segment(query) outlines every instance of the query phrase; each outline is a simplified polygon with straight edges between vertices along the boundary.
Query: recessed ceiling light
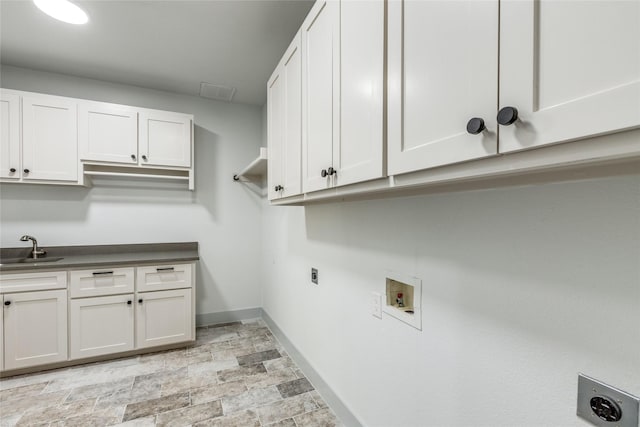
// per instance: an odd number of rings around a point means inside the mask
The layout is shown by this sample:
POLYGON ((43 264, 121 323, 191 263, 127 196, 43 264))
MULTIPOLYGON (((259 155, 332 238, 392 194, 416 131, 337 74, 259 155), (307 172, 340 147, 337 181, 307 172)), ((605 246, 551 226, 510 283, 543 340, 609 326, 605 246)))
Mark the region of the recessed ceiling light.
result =
POLYGON ((88 22, 88 16, 84 10, 67 0, 33 0, 36 6, 42 11, 48 15, 56 19, 67 23, 79 25, 80 24, 84 24, 88 22))

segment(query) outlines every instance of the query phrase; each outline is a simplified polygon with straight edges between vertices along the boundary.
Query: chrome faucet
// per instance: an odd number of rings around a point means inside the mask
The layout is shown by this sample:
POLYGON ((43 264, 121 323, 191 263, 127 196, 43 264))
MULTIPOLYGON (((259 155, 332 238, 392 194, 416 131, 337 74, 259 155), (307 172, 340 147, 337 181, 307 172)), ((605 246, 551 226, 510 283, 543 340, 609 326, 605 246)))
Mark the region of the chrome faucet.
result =
POLYGON ((35 259, 36 259, 40 256, 42 256, 46 255, 46 251, 42 249, 40 249, 39 250, 37 241, 34 237, 27 235, 23 235, 20 239, 20 241, 26 241, 24 242, 31 240, 33 245, 33 248, 30 254, 30 258, 35 259))

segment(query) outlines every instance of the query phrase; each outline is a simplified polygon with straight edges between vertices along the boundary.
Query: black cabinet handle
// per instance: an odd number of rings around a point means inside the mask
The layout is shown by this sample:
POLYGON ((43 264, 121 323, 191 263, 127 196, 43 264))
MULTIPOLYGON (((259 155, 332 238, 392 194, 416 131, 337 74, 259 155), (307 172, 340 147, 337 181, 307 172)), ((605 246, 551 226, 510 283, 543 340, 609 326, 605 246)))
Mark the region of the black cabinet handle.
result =
POLYGON ((10 168, 10 172, 13 173, 17 172, 16 171, 16 169, 14 168, 10 168))
POLYGON ((11 301, 6 301, 5 300, 4 305, 7 306, 11 305, 11 301))
POLYGON ((514 107, 507 106, 499 110, 497 117, 497 120, 500 125, 507 126, 513 124, 518 118, 518 110, 514 107))
POLYGON ((285 188, 280 185, 278 185, 274 187, 274 189, 276 192, 280 191, 284 189, 285 188))
POLYGON ((127 305, 131 305, 132 304, 132 300, 128 300, 127 303, 127 305))
POLYGON ((156 268, 157 273, 158 272, 162 272, 173 271, 176 269, 173 267, 166 267, 162 268, 156 268))
POLYGON ((112 275, 115 273, 112 271, 106 271, 102 272, 93 272, 92 275, 95 276, 108 275, 112 275))
POLYGON ((136 156, 137 155, 133 154, 131 155, 131 159, 135 161, 136 160, 136 156))
POLYGON ((328 174, 326 169, 324 169, 321 171, 321 175, 323 178, 327 176, 328 174))
POLYGON ((146 155, 142 155, 142 159, 145 161, 147 161, 147 156, 146 155))
POLYGON ((474 117, 469 120, 466 127, 468 133, 474 135, 480 134, 480 133, 486 129, 485 123, 483 119, 474 117))
POLYGON ((333 167, 329 167, 327 171, 328 171, 328 175, 333 176, 331 175, 337 174, 337 172, 333 167))
POLYGON ((25 169, 22 171, 26 174, 27 174, 31 171, 29 169, 25 169))
POLYGON ((138 303, 141 304, 143 303, 143 299, 141 297, 139 300, 138 298, 138 303))

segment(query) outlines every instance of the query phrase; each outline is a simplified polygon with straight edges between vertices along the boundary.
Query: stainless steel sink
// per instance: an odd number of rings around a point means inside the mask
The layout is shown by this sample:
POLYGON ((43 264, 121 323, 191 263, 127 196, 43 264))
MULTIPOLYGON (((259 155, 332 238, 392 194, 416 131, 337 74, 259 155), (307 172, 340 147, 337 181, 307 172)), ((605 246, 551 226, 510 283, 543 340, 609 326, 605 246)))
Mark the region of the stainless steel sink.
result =
POLYGON ((54 262, 59 261, 63 259, 63 257, 45 257, 39 258, 33 259, 35 258, 26 257, 28 258, 8 258, 0 259, 0 265, 20 264, 25 263, 33 263, 54 262))

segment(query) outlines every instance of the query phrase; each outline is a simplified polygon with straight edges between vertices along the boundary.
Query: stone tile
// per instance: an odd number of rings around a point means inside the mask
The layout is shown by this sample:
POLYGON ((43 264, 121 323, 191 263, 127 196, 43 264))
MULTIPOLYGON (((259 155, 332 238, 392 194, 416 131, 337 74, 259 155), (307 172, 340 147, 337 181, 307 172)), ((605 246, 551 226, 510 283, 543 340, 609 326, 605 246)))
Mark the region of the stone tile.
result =
POLYGON ((161 385, 156 383, 134 384, 133 388, 125 390, 119 390, 111 394, 99 397, 96 406, 96 410, 105 410, 113 407, 124 406, 131 403, 135 403, 147 400, 161 397, 161 385))
MULTIPOLYGON (((26 397, 35 396, 41 393, 47 385, 47 381, 42 383, 39 383, 21 386, 5 390, 0 391, 0 402, 4 402, 8 401, 22 398, 26 397)), ((3 406, 7 404, 8 403, 3 403, 3 406)))
POLYGON ((318 407, 313 398, 308 393, 300 395, 257 408, 257 412, 259 416, 262 425, 269 424, 291 418, 295 416, 318 409, 318 407))
POLYGON ((247 391, 247 388, 242 381, 236 381, 217 385, 211 385, 190 390, 191 403, 194 405, 214 400, 217 400, 223 397, 228 397, 241 394, 247 391))
POLYGON ((222 397, 222 403, 225 416, 226 415, 235 412, 255 407, 273 402, 281 399, 281 396, 275 386, 271 386, 271 387, 259 389, 254 389, 238 395, 230 397, 222 397))
POLYGON ((135 377, 134 386, 144 386, 146 387, 154 385, 163 386, 161 385, 172 380, 183 378, 187 376, 188 372, 188 367, 184 367, 176 369, 165 370, 149 374, 142 375, 135 377))
POLYGON ((124 407, 118 407, 116 408, 110 408, 109 410, 101 411, 79 415, 67 418, 51 424, 51 427, 99 427, 117 424, 121 421, 124 411, 124 407))
POLYGON ((94 398, 108 395, 120 390, 129 390, 133 387, 134 377, 130 377, 124 379, 105 383, 91 384, 73 389, 64 402, 71 402, 83 400, 90 398, 94 398))
POLYGON ((197 345, 200 344, 217 343, 239 338, 238 332, 229 331, 223 327, 219 328, 208 329, 198 336, 196 342, 197 345))
POLYGON ((325 402, 324 400, 317 391, 318 390, 314 390, 308 393, 314 400, 320 409, 321 408, 327 408, 328 406, 325 402))
POLYGON ((267 340, 256 342, 253 343, 256 352, 258 352, 270 350, 279 350, 282 348, 275 342, 267 339, 267 340))
POLYGON ((123 418, 123 421, 133 420, 132 419, 144 417, 184 407, 189 406, 190 402, 189 393, 185 392, 155 399, 147 400, 127 405, 125 411, 123 418))
POLYGON ((298 426, 330 427, 338 427, 342 425, 333 413, 328 409, 320 409, 315 411, 296 416, 294 420, 298 426))
POLYGON ((45 424, 78 415, 85 414, 92 412, 95 402, 95 398, 72 402, 68 404, 52 406, 41 408, 32 408, 26 411, 22 417, 17 422, 16 426, 45 424))
POLYGON ((299 368, 295 367, 296 368, 292 368, 293 373, 294 373, 297 378, 306 378, 306 377, 302 371, 299 368))
POLYGON ((277 386, 278 390, 284 399, 285 398, 308 392, 315 389, 313 387, 306 378, 300 378, 295 380, 281 384, 277 386))
POLYGON ((242 326, 242 322, 236 321, 238 322, 231 322, 218 324, 210 325, 208 327, 209 329, 213 329, 221 327, 229 327, 233 326, 234 327, 238 327, 242 326))
POLYGON ((224 382, 231 381, 244 378, 249 376, 266 373, 267 371, 263 363, 257 363, 257 364, 224 370, 217 373, 218 378, 220 382, 224 382))
POLYGON ((190 375, 185 377, 172 379, 166 382, 161 385, 161 396, 164 396, 177 393, 184 391, 209 385, 214 385, 218 383, 217 372, 213 371, 214 372, 208 372, 190 375))
POLYGON ((156 423, 155 422, 156 416, 150 416, 148 417, 138 418, 136 419, 113 425, 113 427, 155 427, 156 423))
POLYGON ((228 415, 200 422, 193 424, 193 427, 259 427, 260 423, 256 412, 251 410, 247 410, 238 412, 228 415))
POLYGON ((68 377, 73 376, 74 372, 71 368, 65 368, 41 373, 29 374, 0 379, 0 390, 6 390, 33 384, 53 381, 62 379, 68 377))
POLYGON ((295 422, 292 418, 288 418, 290 419, 287 419, 270 424, 266 426, 273 427, 297 427, 295 422))
POLYGON ((188 373, 190 376, 204 374, 210 372, 217 372, 236 367, 238 366, 237 360, 230 359, 228 360, 215 361, 200 363, 188 366, 188 373))
POLYGON ((68 391, 61 391, 59 392, 49 393, 25 397, 13 400, 6 404, 2 403, 2 408, 1 415, 3 419, 23 414, 27 410, 32 410, 60 405, 69 393, 68 391))
POLYGON ((287 368, 295 368, 296 366, 292 360, 288 357, 280 357, 280 358, 264 361, 263 363, 265 367, 268 372, 279 370, 287 368))
POLYGON ((267 373, 247 377, 243 378, 245 383, 249 389, 258 388, 262 388, 267 387, 272 385, 276 385, 291 381, 297 378, 293 371, 287 368, 288 369, 279 370, 267 373))
POLYGON ((280 353, 276 350, 267 350, 269 351, 260 352, 237 357, 239 365, 248 365, 257 363, 262 362, 267 360, 276 359, 281 357, 280 353))
POLYGON ((15 426, 22 414, 18 413, 19 414, 14 414, 10 416, 4 416, 4 415, 1 410, 0 413, 0 426, 5 427, 11 427, 15 426))
POLYGON ((216 400, 214 401, 208 402, 158 414, 156 418, 156 425, 160 427, 175 427, 188 426, 197 422, 217 417, 222 416, 222 406, 220 400, 216 400))

